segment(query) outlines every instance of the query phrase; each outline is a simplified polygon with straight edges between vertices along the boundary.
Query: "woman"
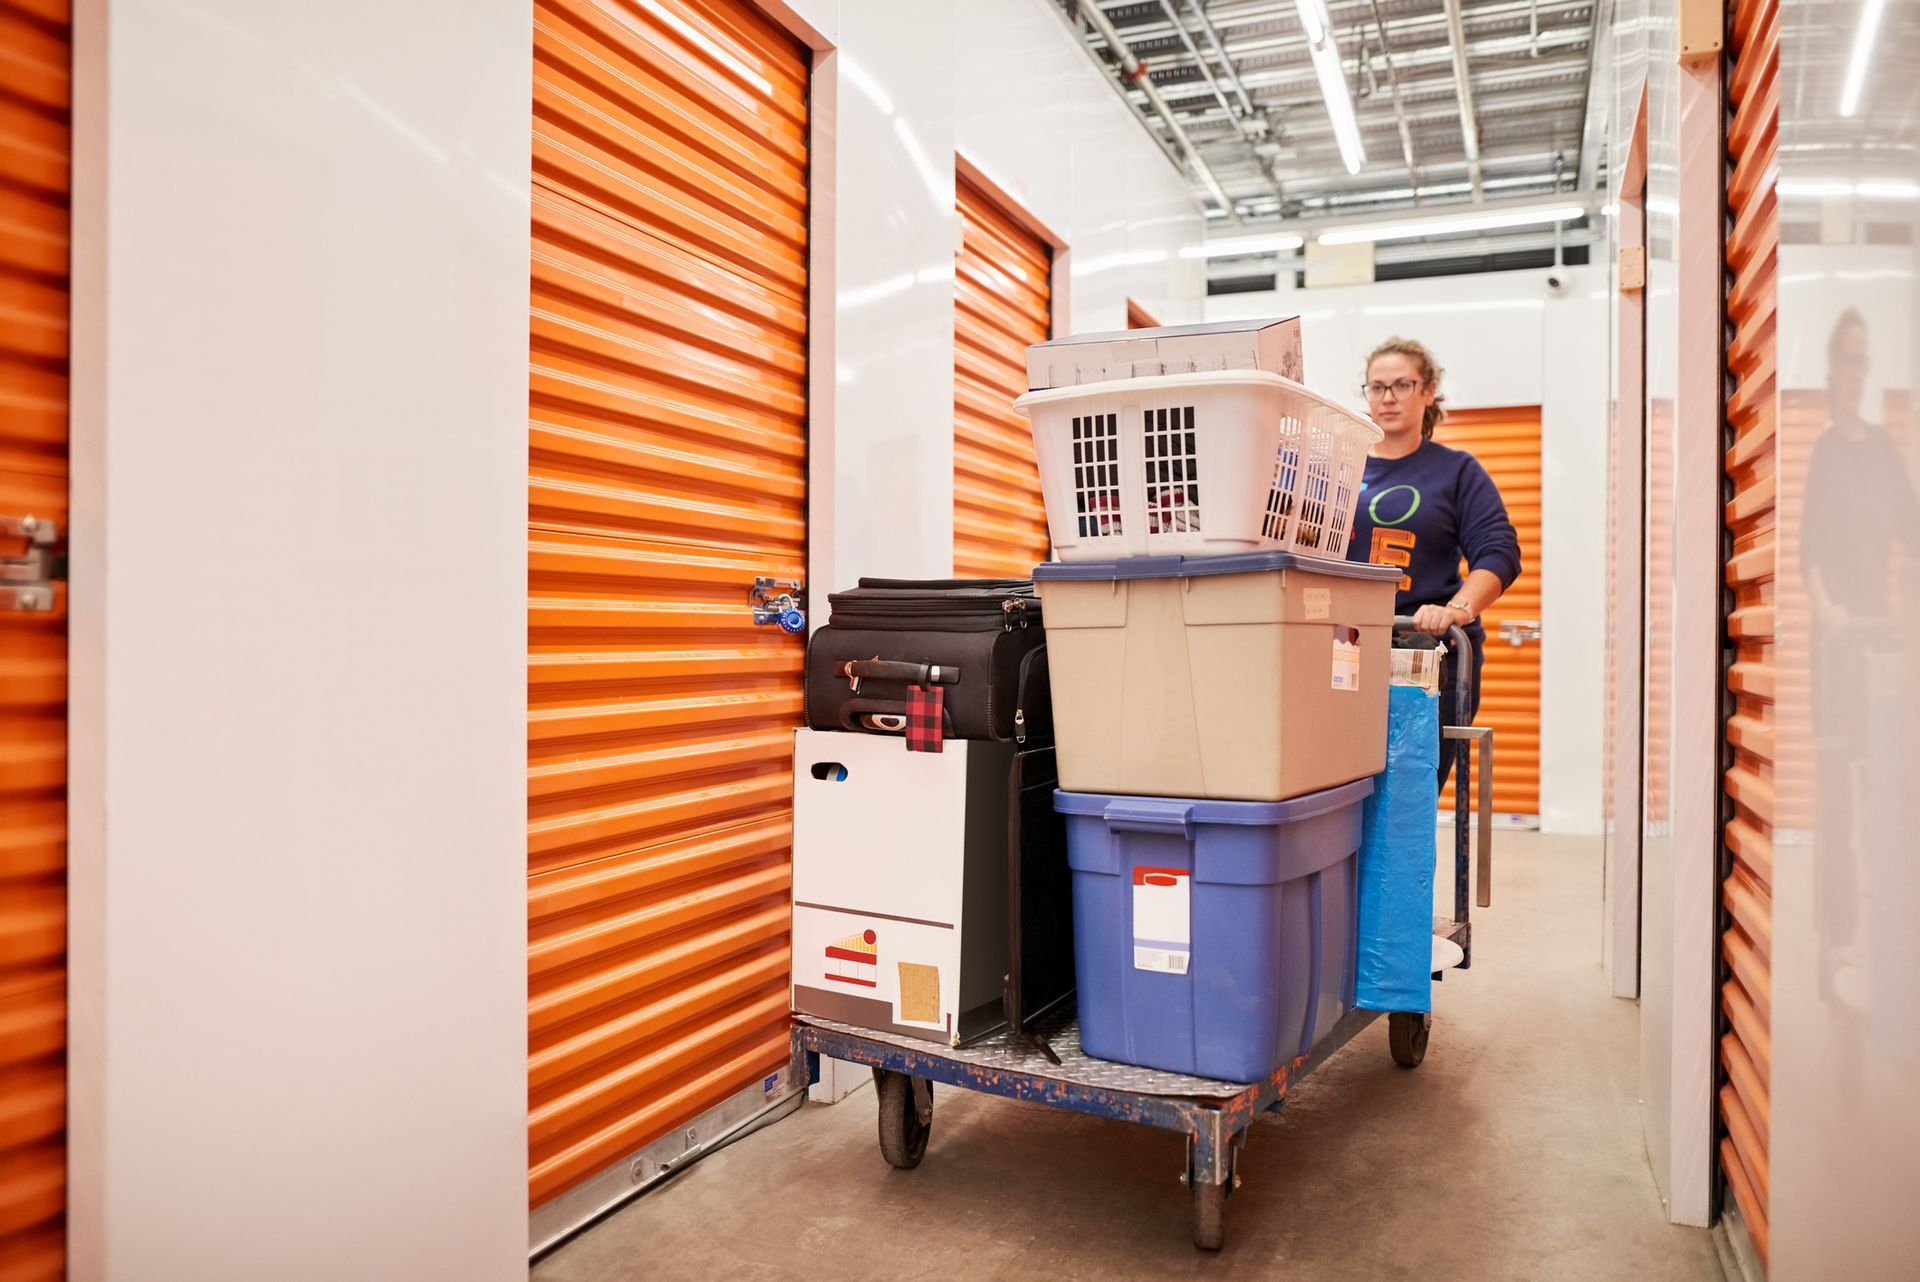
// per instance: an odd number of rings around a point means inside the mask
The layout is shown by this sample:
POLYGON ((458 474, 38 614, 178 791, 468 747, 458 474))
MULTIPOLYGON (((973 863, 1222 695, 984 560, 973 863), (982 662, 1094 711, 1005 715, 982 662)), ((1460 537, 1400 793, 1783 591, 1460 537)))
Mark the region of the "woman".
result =
MULTIPOLYGON (((1520 544, 1497 489, 1478 459, 1430 439, 1444 414, 1439 383, 1443 372, 1420 342, 1394 338, 1376 348, 1367 361, 1364 388, 1371 417, 1385 435, 1369 454, 1348 559, 1402 568, 1396 613, 1411 616, 1418 631, 1438 637, 1457 625, 1466 632, 1473 649, 1467 721, 1477 713, 1485 634, 1479 619, 1521 574, 1520 544)), ((1454 718, 1455 655, 1449 653, 1442 666, 1442 722, 1454 718)), ((1443 738, 1439 776, 1444 787, 1452 761, 1443 738)))

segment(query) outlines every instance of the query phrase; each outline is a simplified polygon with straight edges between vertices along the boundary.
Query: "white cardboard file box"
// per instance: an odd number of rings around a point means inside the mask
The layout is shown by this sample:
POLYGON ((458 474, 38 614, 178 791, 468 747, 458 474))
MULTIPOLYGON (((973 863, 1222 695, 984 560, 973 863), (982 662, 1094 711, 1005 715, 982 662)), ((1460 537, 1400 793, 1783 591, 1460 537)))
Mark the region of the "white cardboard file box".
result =
POLYGON ((1139 377, 1233 370, 1260 370, 1303 383, 1304 375, 1300 326, 1297 316, 1269 320, 1231 321, 1062 337, 1027 348, 1029 390, 1058 388, 1139 377))
POLYGON ((908 752, 900 738, 801 729, 796 736, 794 817, 793 1008, 800 1013, 956 1046, 993 1032, 1004 1022, 1002 992, 1008 957, 1008 782, 1015 745, 950 739, 941 754, 908 752))

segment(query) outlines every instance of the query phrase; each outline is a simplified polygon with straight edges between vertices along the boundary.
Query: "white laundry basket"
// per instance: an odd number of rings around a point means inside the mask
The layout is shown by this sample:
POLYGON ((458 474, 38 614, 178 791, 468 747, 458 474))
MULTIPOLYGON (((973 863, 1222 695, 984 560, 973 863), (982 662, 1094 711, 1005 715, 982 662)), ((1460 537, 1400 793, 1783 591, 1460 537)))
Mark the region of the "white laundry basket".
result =
POLYGON ((1101 560, 1144 555, 1206 555, 1268 550, 1291 551, 1337 559, 1345 556, 1368 448, 1383 435, 1378 427, 1293 381, 1267 371, 1239 369, 1146 376, 1032 391, 1014 402, 1032 423, 1052 541, 1061 561, 1101 560))

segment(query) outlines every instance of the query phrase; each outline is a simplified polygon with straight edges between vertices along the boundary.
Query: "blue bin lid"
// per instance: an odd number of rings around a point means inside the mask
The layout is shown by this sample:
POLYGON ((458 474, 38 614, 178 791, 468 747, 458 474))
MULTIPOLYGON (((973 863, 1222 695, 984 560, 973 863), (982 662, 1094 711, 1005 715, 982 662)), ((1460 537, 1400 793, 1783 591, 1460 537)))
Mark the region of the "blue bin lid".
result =
POLYGON ((1036 567, 1032 577, 1037 581, 1105 581, 1172 578, 1295 570, 1308 573, 1375 581, 1397 581, 1403 571, 1398 567, 1311 556, 1283 550, 1211 556, 1174 556, 1140 557, 1103 561, 1045 563, 1036 567))
POLYGON ((1249 802, 1187 798, 1133 797, 1110 794, 1055 792, 1053 809, 1062 814, 1105 817, 1112 803, 1134 803, 1166 813, 1170 818, 1175 811, 1183 811, 1187 822, 1255 826, 1269 826, 1299 821, 1360 802, 1372 794, 1375 781, 1370 777, 1278 802, 1249 802))

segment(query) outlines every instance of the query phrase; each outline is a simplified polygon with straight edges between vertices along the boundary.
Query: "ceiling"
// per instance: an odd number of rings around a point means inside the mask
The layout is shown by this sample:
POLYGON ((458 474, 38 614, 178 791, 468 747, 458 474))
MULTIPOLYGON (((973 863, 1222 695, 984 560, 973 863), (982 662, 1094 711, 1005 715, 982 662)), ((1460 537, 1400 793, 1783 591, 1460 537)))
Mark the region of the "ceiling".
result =
POLYGON ((1366 159, 1358 173, 1346 172, 1294 0, 1057 0, 1088 48, 1191 182, 1212 229, 1375 214, 1596 190, 1601 157, 1582 153, 1596 17, 1607 0, 1326 0, 1329 19, 1353 101, 1366 159), (1455 8, 1477 126, 1479 163, 1470 158, 1456 73, 1451 8, 1455 8), (1130 76, 1101 26, 1108 26, 1134 57, 1208 172, 1203 173, 1149 95, 1130 76), (1232 204, 1231 216, 1219 208, 1220 193, 1232 204))

